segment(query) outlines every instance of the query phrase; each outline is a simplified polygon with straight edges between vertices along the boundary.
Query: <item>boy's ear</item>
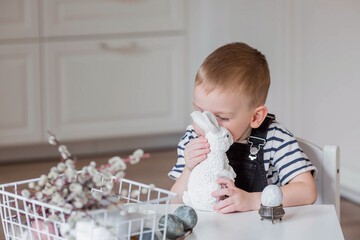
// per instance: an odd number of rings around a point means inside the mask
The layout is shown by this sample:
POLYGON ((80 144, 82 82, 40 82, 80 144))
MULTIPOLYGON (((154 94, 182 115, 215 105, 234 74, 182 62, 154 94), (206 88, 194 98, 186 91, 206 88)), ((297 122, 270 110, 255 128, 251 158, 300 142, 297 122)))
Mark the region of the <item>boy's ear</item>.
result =
POLYGON ((252 119, 250 125, 252 128, 256 128, 260 127, 260 126, 266 117, 268 112, 267 108, 264 106, 259 106, 257 107, 256 107, 253 113, 252 119))

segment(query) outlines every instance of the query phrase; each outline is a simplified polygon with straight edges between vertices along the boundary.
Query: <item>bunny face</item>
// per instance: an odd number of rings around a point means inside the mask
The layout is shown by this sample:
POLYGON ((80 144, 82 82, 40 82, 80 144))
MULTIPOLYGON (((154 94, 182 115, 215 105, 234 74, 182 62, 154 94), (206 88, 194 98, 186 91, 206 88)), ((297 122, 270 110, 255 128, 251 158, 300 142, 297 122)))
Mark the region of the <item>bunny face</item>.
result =
POLYGON ((233 143, 233 138, 231 134, 225 127, 221 127, 219 126, 215 116, 210 112, 206 111, 202 112, 198 111, 196 111, 191 114, 195 124, 200 128, 201 128, 203 133, 207 137, 209 142, 211 143, 211 147, 212 151, 216 150, 223 151, 227 151, 229 148, 233 143))
POLYGON ((233 138, 231 134, 226 128, 222 127, 220 127, 219 131, 215 133, 211 132, 207 132, 206 136, 210 144, 211 150, 213 151, 226 152, 230 147, 233 143, 233 138))

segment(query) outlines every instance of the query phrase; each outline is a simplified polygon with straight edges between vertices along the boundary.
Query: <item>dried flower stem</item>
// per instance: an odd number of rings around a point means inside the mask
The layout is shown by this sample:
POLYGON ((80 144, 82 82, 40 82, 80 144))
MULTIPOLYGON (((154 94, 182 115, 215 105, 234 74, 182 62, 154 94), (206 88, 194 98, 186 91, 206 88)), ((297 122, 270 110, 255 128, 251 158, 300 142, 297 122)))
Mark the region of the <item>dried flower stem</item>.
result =
MULTIPOLYGON (((62 144, 54 134, 49 131, 49 144, 57 146, 61 157, 61 162, 54 166, 47 175, 42 175, 38 181, 29 183, 29 190, 25 189, 20 194, 27 198, 33 199, 57 206, 66 209, 71 210, 71 214, 66 214, 65 218, 68 224, 73 228, 77 220, 82 217, 81 212, 86 216, 90 215, 85 211, 96 209, 118 207, 123 204, 120 200, 121 196, 117 196, 113 191, 114 183, 118 182, 124 175, 124 171, 126 168, 126 163, 136 164, 141 159, 149 158, 150 154, 145 153, 139 149, 135 151, 132 155, 125 159, 116 156, 108 160, 108 163, 97 168, 95 162, 91 162, 88 166, 84 166, 81 172, 77 174, 76 163, 66 146, 62 144)), ((54 215, 55 218, 57 213, 50 213, 48 209, 44 209, 34 206, 32 203, 26 202, 26 209, 33 214, 41 214, 42 211, 45 211, 46 216, 54 215)), ((133 190, 132 195, 146 194, 147 191, 133 190)), ((30 221, 35 221, 31 217, 30 221)))

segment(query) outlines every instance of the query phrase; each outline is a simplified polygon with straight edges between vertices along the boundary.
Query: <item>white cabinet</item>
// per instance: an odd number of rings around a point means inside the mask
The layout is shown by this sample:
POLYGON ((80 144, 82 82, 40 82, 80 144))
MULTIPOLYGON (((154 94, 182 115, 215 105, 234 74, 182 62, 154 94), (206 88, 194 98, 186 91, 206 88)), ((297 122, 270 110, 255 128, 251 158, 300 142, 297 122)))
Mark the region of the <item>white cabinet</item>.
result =
POLYGON ((39 33, 38 20, 38 0, 0 0, 0 39, 32 38, 38 37, 39 33))
POLYGON ((47 43, 44 53, 47 57, 45 82, 46 122, 47 128, 55 132, 64 139, 75 139, 137 135, 155 133, 165 133, 184 130, 183 79, 183 37, 165 37, 163 38, 148 38, 125 40, 105 40, 55 43, 47 43))
POLYGON ((41 128, 40 93, 39 58, 39 46, 36 44, 23 44, 14 46, 10 45, 0 45, 0 145, 9 145, 26 143, 31 142, 40 142, 42 132, 41 128))
POLYGON ((77 35, 96 34, 123 33, 145 32, 171 30, 178 30, 183 28, 183 0, 125 0, 127 1, 118 0, 43 0, 43 13, 44 17, 43 36, 56 36, 77 35))
POLYGON ((64 140, 85 140, 175 133, 183 130, 185 126, 184 79, 184 53, 183 0, 177 0, 51 0, 0 0, 0 147, 22 144, 46 143, 46 130, 51 130, 64 140))

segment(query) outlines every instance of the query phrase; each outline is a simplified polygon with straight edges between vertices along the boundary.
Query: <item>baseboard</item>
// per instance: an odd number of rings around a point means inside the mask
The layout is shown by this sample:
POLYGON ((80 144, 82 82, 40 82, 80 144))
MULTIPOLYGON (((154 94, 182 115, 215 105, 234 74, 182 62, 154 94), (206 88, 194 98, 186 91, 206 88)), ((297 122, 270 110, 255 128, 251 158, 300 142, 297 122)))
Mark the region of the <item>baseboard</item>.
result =
POLYGON ((360 179, 360 175, 354 171, 350 169, 343 167, 341 168, 340 177, 341 175, 340 184, 340 195, 345 198, 349 200, 358 204, 360 204, 360 185, 359 187, 360 179))
MULTIPOLYGON (((71 142, 61 142, 66 146, 73 156, 93 155, 97 155, 111 153, 118 154, 135 150, 140 148, 146 151, 161 149, 177 149, 177 145, 183 133, 171 133, 173 134, 157 135, 152 135, 140 137, 132 137, 113 139, 102 139, 71 142)), ((23 146, 0 148, 0 163, 41 160, 46 159, 60 157, 56 147, 46 143, 42 144, 39 144, 23 146)))

